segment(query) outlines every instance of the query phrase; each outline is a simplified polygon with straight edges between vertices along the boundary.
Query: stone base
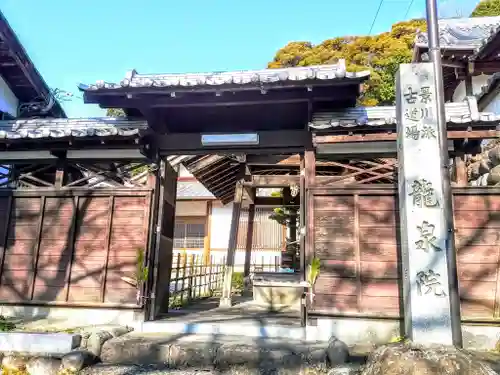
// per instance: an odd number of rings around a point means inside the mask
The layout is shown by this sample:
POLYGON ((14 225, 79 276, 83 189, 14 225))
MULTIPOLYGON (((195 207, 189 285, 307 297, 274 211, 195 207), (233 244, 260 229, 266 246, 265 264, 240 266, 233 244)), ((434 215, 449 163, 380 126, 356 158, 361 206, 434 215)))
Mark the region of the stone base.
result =
POLYGON ((220 299, 219 306, 221 308, 228 308, 232 307, 232 299, 227 297, 223 297, 220 299))
POLYGON ((64 355, 80 345, 81 337, 79 334, 58 333, 40 333, 18 332, 2 332, 0 335, 0 352, 5 352, 9 353, 16 352, 33 356, 38 355, 46 355, 51 356, 64 355))
POLYGON ((0 305, 0 315, 21 320, 26 322, 33 321, 47 320, 47 322, 56 323, 63 325, 80 327, 90 325, 103 325, 112 324, 126 326, 132 326, 138 322, 144 321, 144 315, 142 311, 129 309, 93 308, 67 307, 15 305, 0 305))
MULTIPOLYGON (((385 320, 354 318, 330 318, 326 317, 317 319, 317 334, 316 339, 321 340, 327 340, 332 335, 340 339, 350 345, 381 345, 389 343, 394 339, 402 336, 401 327, 401 323, 397 320, 383 319, 385 320)), ((494 349, 499 341, 500 333, 500 326, 493 323, 480 325, 476 324, 462 324, 463 344, 466 349, 473 350, 490 350, 494 349)))
POLYGON ((475 358, 465 351, 452 347, 439 346, 431 347, 426 347, 402 344, 383 345, 370 354, 367 364, 363 370, 362 375, 440 375, 444 374, 453 375, 492 375, 496 373, 489 366, 475 358))
POLYGON ((301 300, 303 292, 303 288, 289 286, 257 285, 254 284, 253 289, 253 301, 259 305, 264 306, 269 310, 282 310, 284 307, 295 310, 300 310, 301 300))

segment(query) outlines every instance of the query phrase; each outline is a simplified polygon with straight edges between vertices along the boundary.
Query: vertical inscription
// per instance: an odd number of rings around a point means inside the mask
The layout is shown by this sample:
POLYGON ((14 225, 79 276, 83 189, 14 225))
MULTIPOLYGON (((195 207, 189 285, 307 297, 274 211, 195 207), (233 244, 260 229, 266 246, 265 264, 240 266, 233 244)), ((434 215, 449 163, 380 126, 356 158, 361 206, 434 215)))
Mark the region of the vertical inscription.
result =
POLYGON ((404 259, 404 269, 408 271, 408 278, 404 280, 409 300, 410 312, 405 318, 408 335, 416 342, 424 344, 434 343, 439 344, 451 344, 451 324, 446 262, 446 239, 445 220, 442 208, 443 197, 442 184, 442 169, 439 164, 439 147, 436 115, 437 111, 435 96, 436 91, 432 66, 429 62, 420 64, 401 64, 398 76, 397 112, 399 129, 398 142, 400 208, 404 259))

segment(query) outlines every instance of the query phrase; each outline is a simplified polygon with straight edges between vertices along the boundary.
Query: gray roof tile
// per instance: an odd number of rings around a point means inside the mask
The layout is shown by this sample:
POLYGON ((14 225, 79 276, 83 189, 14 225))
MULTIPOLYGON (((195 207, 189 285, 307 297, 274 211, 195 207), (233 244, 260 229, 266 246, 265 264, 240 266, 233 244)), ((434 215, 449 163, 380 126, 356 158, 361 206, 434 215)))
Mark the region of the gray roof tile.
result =
POLYGON ((243 85, 289 81, 318 80, 332 80, 342 78, 363 78, 369 76, 369 71, 355 72, 346 72, 345 60, 340 60, 337 64, 287 68, 221 72, 174 74, 139 74, 134 70, 128 73, 124 79, 118 83, 110 83, 103 81, 98 81, 94 84, 87 85, 83 84, 79 85, 80 90, 87 91, 105 89, 118 89, 130 87, 165 87, 169 88, 176 87, 210 86, 239 85, 243 85))
MULTIPOLYGON (((359 126, 371 126, 375 127, 387 125, 396 125, 396 106, 385 106, 383 107, 362 107, 350 108, 337 112, 319 112, 314 114, 311 122, 309 125, 311 129, 318 130, 323 130, 337 128, 351 128, 359 126)), ((477 122, 500 122, 500 115, 484 112, 478 112, 477 105, 477 99, 474 97, 468 97, 463 102, 457 103, 445 103, 447 122, 451 124, 463 124, 477 122)))
POLYGON ((0 121, 0 139, 31 139, 52 138, 75 137, 90 137, 94 136, 98 137, 115 136, 135 136, 142 130, 148 128, 146 121, 137 121, 113 118, 84 118, 80 119, 32 119, 5 121, 0 121))
MULTIPOLYGON (((472 18, 446 19, 439 20, 439 25, 440 47, 444 49, 467 50, 479 51, 481 47, 488 43, 491 37, 495 35, 500 29, 500 17, 476 17, 472 18)), ((419 32, 416 36, 415 46, 426 48, 428 44, 427 32, 419 32)))
POLYGON ((207 189, 198 181, 177 181, 177 198, 183 198, 187 199, 198 198, 215 199, 214 195, 207 189))

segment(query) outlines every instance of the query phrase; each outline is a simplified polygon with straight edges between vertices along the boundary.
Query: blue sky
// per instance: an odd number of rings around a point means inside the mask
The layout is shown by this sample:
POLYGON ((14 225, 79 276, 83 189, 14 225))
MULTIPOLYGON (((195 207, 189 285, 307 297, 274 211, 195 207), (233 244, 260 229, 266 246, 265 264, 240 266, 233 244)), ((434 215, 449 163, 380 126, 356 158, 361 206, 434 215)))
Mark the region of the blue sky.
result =
MULTIPOLYGON (((164 73, 253 69, 263 68, 273 57, 276 51, 290 41, 305 40, 315 43, 337 36, 367 34, 377 11, 379 0, 254 0, 250 2, 219 0, 206 1, 194 0, 173 1, 169 0, 87 0, 83 1, 53 0, 40 1, 28 0, 0 0, 0 8, 25 47, 29 55, 50 87, 78 93, 76 86, 79 82, 92 83, 99 80, 119 82, 128 70, 135 68, 139 73, 164 73)), ((372 33, 388 30, 393 23, 408 18, 420 17, 424 14, 425 0, 384 0, 372 33)), ((467 16, 479 0, 441 0, 439 14, 443 17, 467 16)), ((70 102, 62 103, 69 117, 103 116, 105 111, 95 106, 85 105, 81 99, 76 98, 70 102)))

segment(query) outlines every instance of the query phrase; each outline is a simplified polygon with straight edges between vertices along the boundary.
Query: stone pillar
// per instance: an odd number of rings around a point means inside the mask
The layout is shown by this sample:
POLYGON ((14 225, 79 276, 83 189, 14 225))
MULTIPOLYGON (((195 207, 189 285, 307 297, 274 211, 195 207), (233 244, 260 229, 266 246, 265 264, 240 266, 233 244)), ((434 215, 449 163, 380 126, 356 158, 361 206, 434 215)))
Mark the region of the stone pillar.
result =
POLYGON ((405 333, 414 343, 452 345, 452 321, 447 262, 450 241, 453 233, 448 233, 445 215, 443 209, 445 196, 442 189, 443 169, 441 164, 449 160, 440 161, 439 135, 436 118, 437 108, 435 98, 436 89, 432 63, 400 64, 397 80, 397 101, 399 188, 400 216, 404 281, 403 285, 405 317, 405 333))
POLYGON ((237 244, 239 222, 241 210, 243 194, 243 186, 242 182, 237 182, 235 189, 235 196, 232 209, 232 214, 230 231, 224 276, 222 295, 220 301, 220 307, 231 307, 232 305, 231 295, 232 277, 234 269, 235 256, 237 244))

